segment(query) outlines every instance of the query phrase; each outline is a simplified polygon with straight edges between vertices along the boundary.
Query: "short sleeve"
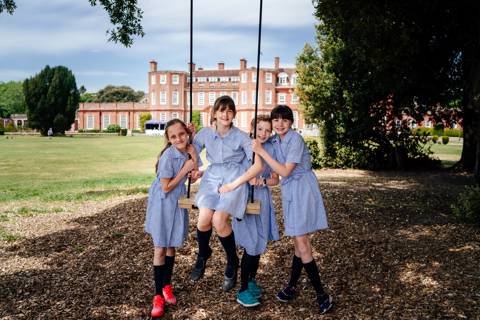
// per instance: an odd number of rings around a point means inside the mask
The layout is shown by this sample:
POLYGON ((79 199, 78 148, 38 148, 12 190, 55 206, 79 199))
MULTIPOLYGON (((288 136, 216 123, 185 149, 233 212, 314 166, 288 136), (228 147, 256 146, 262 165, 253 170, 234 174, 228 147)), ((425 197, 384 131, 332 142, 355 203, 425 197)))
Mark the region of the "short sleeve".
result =
POLYGON ((251 139, 248 135, 244 134, 246 135, 242 135, 242 139, 241 143, 242 149, 243 149, 248 160, 251 162, 253 158, 252 144, 252 140, 251 139))
POLYGON ((159 160, 159 162, 157 170, 157 176, 160 178, 174 178, 175 175, 172 158, 171 159, 171 154, 169 149, 167 149, 162 155, 159 160))
POLYGON ((285 163, 297 163, 297 164, 301 163, 302 158, 306 147, 305 143, 301 136, 297 134, 294 134, 288 144, 288 148, 286 151, 286 159, 285 163))
POLYGON ((194 137, 193 142, 192 142, 196 150, 198 155, 199 155, 205 146, 206 134, 208 133, 207 128, 202 128, 194 137))

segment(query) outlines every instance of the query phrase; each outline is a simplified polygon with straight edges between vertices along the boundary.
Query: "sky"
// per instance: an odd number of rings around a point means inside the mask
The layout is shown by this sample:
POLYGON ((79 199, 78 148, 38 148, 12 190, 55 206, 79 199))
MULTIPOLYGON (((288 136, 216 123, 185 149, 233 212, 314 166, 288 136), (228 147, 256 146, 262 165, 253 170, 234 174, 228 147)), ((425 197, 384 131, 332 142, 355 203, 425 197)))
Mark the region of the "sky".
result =
MULTIPOLYGON (((53 66, 64 65, 75 74, 78 88, 82 85, 90 92, 95 92, 107 85, 126 85, 138 90, 147 91, 147 74, 150 60, 157 61, 159 70, 175 70, 186 71, 189 58, 189 42, 190 0, 139 0, 139 6, 144 12, 142 22, 145 34, 144 38, 135 38, 133 46, 126 48, 119 43, 109 42, 106 31, 111 28, 108 15, 101 6, 90 7, 88 0, 16 0, 17 8, 12 16, 4 12, 0 14, 0 82, 23 80, 38 73, 47 65, 53 66)), ((240 57, 247 59, 249 67, 256 65, 259 5, 259 0, 194 0, 194 32, 193 63, 205 69, 217 69, 217 62, 224 61, 226 69, 238 69, 240 57)), ((274 56, 279 56, 281 67, 294 67, 296 57, 306 43, 314 44, 315 36, 313 6, 311 0, 263 0, 263 11, 261 58, 261 67, 273 67, 274 56)))

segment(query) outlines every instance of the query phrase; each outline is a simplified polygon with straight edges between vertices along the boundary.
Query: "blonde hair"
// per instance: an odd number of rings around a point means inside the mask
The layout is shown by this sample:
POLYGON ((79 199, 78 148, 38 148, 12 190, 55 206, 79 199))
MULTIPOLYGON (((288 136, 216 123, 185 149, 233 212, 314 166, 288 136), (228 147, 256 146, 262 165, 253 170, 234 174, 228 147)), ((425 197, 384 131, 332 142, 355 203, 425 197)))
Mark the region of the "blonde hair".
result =
MULTIPOLYGON (((263 121, 264 122, 269 122, 271 125, 271 119, 269 115, 267 114, 261 114, 256 116, 256 122, 257 124, 263 121)), ((251 124, 250 137, 253 138, 253 134, 255 122, 255 118, 253 118, 251 122, 251 124)))

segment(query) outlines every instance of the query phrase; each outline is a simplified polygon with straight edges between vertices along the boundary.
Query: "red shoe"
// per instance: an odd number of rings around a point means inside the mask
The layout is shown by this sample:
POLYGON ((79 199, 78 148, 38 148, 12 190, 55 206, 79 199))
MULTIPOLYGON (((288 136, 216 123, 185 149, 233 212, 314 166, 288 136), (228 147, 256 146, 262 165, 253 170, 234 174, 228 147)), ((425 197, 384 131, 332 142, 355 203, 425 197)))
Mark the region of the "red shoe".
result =
POLYGON ((153 299, 153 305, 151 313, 151 317, 159 317, 163 316, 165 311, 164 309, 165 299, 159 295, 155 295, 153 299))
POLYGON ((170 304, 175 305, 177 302, 175 295, 173 293, 173 289, 172 285, 166 285, 162 290, 165 301, 169 303, 170 304))

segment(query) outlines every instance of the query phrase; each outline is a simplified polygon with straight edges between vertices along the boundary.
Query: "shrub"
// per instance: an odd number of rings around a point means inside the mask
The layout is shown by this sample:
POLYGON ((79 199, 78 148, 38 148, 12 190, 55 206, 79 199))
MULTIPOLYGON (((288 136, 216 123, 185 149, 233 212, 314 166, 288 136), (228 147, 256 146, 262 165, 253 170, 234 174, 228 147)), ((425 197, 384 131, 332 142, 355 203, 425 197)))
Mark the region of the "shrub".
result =
POLYGON ((107 127, 106 131, 109 133, 116 133, 120 132, 121 128, 118 124, 111 124, 107 127))
POLYGON ((140 124, 141 132, 144 132, 145 130, 145 122, 152 119, 152 115, 149 113, 142 113, 140 116, 140 124))
POLYGON ((321 167, 321 155, 320 144, 318 140, 318 139, 311 138, 307 138, 306 137, 305 142, 310 153, 311 154, 312 168, 316 169, 321 167))
POLYGON ((13 123, 11 122, 9 122, 5 128, 5 132, 16 132, 17 130, 13 123))
POLYGON ((432 139, 433 143, 437 143, 437 142, 439 138, 437 135, 432 136, 432 139))
POLYGON ((412 134, 418 136, 428 136, 432 135, 433 130, 430 128, 419 127, 419 128, 414 129, 412 130, 412 134))
POLYGON ((442 144, 446 145, 447 144, 449 143, 449 137, 447 136, 442 136, 442 144))
POLYGON ((3 125, 3 121, 1 121, 0 124, 0 135, 4 135, 5 129, 3 125))
POLYGON ((452 210, 455 216, 466 222, 475 224, 480 227, 480 186, 468 186, 459 196, 456 204, 452 205, 452 210))
POLYGON ((449 128, 444 130, 444 135, 450 137, 463 137, 463 130, 457 129, 451 129, 449 128))
POLYGON ((126 136, 128 131, 126 128, 122 128, 121 130, 120 128, 120 135, 122 136, 126 136))

